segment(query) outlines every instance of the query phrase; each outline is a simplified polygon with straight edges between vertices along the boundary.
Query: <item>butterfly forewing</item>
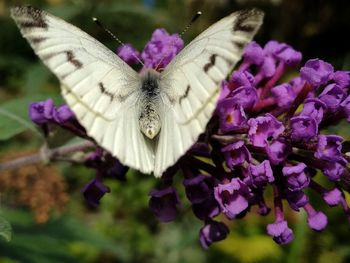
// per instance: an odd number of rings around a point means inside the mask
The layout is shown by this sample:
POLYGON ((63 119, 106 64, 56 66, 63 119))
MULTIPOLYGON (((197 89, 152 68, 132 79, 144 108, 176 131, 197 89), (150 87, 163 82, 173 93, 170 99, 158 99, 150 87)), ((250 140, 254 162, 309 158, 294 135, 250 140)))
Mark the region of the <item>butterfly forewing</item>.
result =
POLYGON ((231 71, 240 58, 247 43, 249 43, 259 28, 262 23, 263 12, 253 9, 234 13, 214 24, 196 38, 178 54, 175 58, 167 67, 161 75, 162 97, 164 103, 162 129, 157 147, 156 153, 155 174, 158 174, 172 164, 190 148, 204 130, 215 108, 219 94, 219 87, 220 83, 231 71))
POLYGON ((154 168, 154 150, 139 131, 138 123, 139 113, 137 105, 140 83, 140 78, 136 72, 116 55, 99 42, 76 27, 50 14, 32 7, 16 7, 11 9, 11 14, 20 29, 23 36, 28 40, 35 52, 60 80, 62 84, 62 93, 68 104, 88 133, 98 143, 118 158, 121 162, 145 173, 151 173, 154 168))

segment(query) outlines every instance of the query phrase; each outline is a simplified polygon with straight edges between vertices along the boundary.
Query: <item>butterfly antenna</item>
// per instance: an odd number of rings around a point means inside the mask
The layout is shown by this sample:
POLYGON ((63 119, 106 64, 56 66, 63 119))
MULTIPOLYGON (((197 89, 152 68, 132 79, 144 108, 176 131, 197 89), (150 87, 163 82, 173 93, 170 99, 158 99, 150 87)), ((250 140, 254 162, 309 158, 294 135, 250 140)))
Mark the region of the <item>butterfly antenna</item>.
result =
MULTIPOLYGON (((124 46, 126 45, 117 37, 107 28, 95 17, 93 17, 92 20, 100 27, 106 32, 121 45, 124 46)), ((144 64, 133 52, 132 55, 143 67, 144 65, 144 64)))
MULTIPOLYGON (((182 37, 193 24, 202 14, 201 10, 200 12, 199 10, 192 18, 190 21, 180 34, 181 39, 182 37)), ((157 70, 160 65, 167 56, 168 55, 164 55, 161 59, 159 63, 158 64, 155 69, 157 70)), ((170 45, 171 46, 173 46, 175 44, 173 40, 170 45)))
POLYGON ((202 14, 201 10, 200 12, 199 10, 192 18, 190 22, 188 24, 183 30, 180 34, 180 37, 182 37, 193 24, 202 14))

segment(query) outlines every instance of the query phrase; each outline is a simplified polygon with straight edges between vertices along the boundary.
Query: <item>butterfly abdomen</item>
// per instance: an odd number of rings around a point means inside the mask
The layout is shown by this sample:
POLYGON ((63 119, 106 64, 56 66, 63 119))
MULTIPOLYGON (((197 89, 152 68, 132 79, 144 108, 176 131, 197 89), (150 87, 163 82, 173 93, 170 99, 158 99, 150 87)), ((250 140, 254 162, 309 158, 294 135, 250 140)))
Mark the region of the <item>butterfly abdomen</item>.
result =
POLYGON ((153 70, 149 70, 144 73, 141 77, 141 105, 139 119, 139 125, 140 129, 144 135, 150 139, 152 139, 159 133, 161 126, 161 120, 158 112, 159 106, 158 108, 160 90, 159 83, 159 73, 153 70))

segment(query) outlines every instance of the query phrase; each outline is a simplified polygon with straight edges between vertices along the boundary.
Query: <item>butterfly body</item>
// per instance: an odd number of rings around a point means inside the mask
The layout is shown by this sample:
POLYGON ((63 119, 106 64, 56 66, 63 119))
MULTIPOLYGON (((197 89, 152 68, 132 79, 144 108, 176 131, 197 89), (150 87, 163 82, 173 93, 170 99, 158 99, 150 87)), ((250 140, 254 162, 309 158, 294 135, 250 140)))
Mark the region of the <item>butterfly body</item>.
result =
POLYGON ((62 95, 82 126, 86 129, 88 135, 94 139, 98 144, 113 154, 122 163, 145 173, 152 173, 157 177, 161 176, 166 169, 174 164, 193 145, 204 130, 214 111, 219 97, 220 82, 226 78, 242 55, 245 45, 250 42, 262 23, 263 13, 255 9, 236 12, 220 20, 198 36, 179 53, 161 73, 150 69, 145 70, 140 75, 97 40, 76 27, 44 11, 28 6, 11 8, 11 13, 22 34, 28 41, 36 53, 53 72, 61 82, 62 95))
POLYGON ((160 77, 159 79, 160 74, 154 70, 150 69, 145 71, 145 73, 141 75, 141 90, 142 96, 140 96, 141 103, 140 111, 139 124, 141 132, 148 138, 151 139, 155 138, 161 130, 161 122, 160 115, 158 111, 159 109, 161 90, 159 83, 160 77))

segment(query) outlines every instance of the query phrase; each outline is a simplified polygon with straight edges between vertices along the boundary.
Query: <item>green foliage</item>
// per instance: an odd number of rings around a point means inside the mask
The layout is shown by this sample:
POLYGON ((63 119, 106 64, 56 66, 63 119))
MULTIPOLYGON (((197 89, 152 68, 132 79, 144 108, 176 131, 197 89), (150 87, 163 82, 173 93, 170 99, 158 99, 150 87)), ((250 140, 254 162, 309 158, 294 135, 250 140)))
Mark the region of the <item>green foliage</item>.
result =
POLYGON ((3 217, 0 214, 0 236, 4 238, 5 240, 9 242, 11 239, 12 231, 10 223, 3 217))
POLYGON ((0 246, 1 256, 5 258, 7 257, 22 262, 34 263, 43 262, 92 262, 101 251, 113 255, 117 255, 118 251, 116 243, 106 237, 102 236, 88 226, 73 218, 68 216, 64 216, 53 219, 45 224, 36 224, 27 212, 23 210, 15 209, 17 210, 4 210, 4 216, 11 222, 14 234, 11 243, 0 242, 0 246))
MULTIPOLYGON (((28 107, 31 102, 39 101, 47 99, 47 96, 43 95, 29 95, 24 97, 16 99, 11 100, 4 103, 0 104, 0 115, 1 119, 0 126, 0 140, 6 140, 28 129, 32 130, 35 134, 39 134, 38 133, 34 124, 29 120, 28 115, 28 107)), ((62 100, 57 98, 56 100, 62 100)))

